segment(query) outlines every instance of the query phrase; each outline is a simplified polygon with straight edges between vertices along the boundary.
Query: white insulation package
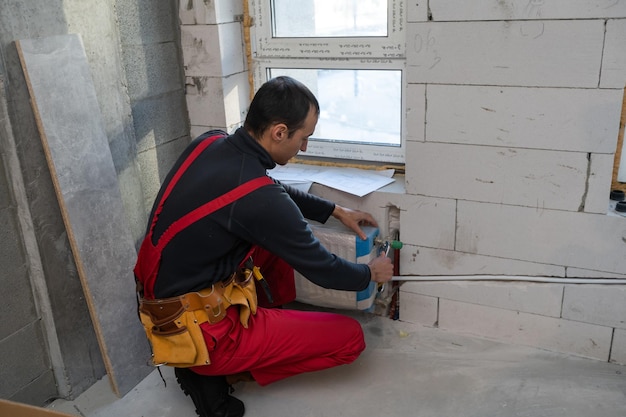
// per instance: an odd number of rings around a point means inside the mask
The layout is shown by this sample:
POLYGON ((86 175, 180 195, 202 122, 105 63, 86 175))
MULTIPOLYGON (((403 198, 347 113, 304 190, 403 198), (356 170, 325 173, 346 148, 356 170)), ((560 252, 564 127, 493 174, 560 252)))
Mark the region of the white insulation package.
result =
MULTIPOLYGON (((311 227, 315 236, 326 249, 340 257, 352 262, 363 263, 368 263, 377 256, 377 248, 375 244, 375 240, 379 233, 378 228, 367 226, 361 226, 367 236, 367 240, 362 240, 359 236, 332 217, 326 224, 312 223, 311 227)), ((321 307, 356 310, 372 311, 377 291, 375 282, 371 282, 366 289, 358 292, 327 289, 314 284, 295 270, 296 300, 300 302, 321 307)))

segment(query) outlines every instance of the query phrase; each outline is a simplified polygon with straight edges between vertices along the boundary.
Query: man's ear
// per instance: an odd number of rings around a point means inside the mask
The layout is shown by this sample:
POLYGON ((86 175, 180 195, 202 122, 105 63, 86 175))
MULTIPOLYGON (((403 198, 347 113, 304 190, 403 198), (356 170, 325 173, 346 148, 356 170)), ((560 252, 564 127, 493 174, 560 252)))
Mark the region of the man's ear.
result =
POLYGON ((287 139, 289 135, 289 131, 287 126, 283 123, 278 123, 270 127, 272 140, 277 142, 281 142, 287 139))

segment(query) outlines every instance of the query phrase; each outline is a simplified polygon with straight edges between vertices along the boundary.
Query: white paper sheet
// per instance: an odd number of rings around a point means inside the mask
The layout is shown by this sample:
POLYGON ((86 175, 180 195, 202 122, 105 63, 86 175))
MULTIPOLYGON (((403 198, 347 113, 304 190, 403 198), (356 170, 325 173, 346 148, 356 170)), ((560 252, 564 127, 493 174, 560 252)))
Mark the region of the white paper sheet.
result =
POLYGON ((281 166, 269 171, 268 174, 277 180, 287 182, 315 182, 336 189, 361 197, 395 181, 392 177, 394 173, 394 169, 390 169, 383 171, 374 171, 351 168, 328 167, 304 165, 300 164, 293 164, 289 165, 281 166))

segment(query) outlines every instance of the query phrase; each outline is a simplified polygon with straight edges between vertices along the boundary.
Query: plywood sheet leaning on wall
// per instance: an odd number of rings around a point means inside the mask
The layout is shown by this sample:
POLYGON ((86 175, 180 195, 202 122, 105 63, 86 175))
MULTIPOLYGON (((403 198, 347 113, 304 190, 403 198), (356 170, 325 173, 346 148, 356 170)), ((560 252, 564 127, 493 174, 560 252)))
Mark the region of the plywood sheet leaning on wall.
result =
POLYGON ((97 99, 81 38, 77 35, 62 35, 45 38, 15 41, 31 98, 31 102, 78 271, 113 391, 119 396, 126 394, 152 370, 147 364, 150 350, 137 315, 133 272, 136 253, 124 215, 120 189, 97 99))

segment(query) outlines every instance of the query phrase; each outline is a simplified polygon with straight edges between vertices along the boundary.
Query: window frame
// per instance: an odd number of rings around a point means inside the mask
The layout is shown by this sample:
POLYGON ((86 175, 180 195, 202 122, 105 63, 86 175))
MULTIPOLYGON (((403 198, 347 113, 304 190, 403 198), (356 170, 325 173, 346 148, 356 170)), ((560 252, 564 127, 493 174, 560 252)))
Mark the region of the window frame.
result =
POLYGON ((249 0, 249 8, 254 23, 251 28, 250 46, 251 50, 253 82, 257 88, 268 80, 269 69, 299 69, 390 70, 400 71, 401 110, 400 121, 400 146, 335 142, 321 140, 317 142, 313 136, 309 141, 307 151, 300 156, 307 157, 401 164, 405 164, 406 136, 406 91, 407 91, 405 50, 406 38, 406 0, 388 0, 388 37, 366 37, 272 38, 272 16, 270 8, 271 0, 249 0))

